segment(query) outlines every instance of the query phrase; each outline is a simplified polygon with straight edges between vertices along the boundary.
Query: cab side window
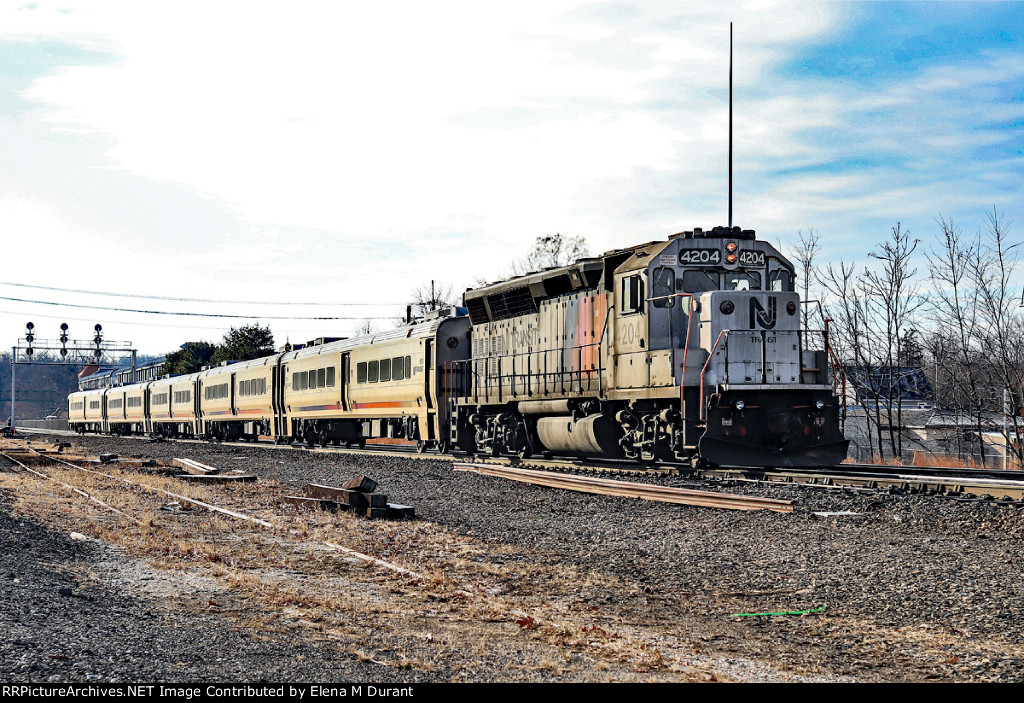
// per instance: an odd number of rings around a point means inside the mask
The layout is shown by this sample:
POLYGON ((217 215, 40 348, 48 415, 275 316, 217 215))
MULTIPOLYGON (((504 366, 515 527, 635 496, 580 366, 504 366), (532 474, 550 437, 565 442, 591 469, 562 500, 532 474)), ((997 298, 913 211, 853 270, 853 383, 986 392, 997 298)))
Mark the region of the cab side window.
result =
POLYGON ((635 275, 622 278, 621 305, 621 313, 628 314, 641 312, 643 308, 643 283, 639 274, 635 275))

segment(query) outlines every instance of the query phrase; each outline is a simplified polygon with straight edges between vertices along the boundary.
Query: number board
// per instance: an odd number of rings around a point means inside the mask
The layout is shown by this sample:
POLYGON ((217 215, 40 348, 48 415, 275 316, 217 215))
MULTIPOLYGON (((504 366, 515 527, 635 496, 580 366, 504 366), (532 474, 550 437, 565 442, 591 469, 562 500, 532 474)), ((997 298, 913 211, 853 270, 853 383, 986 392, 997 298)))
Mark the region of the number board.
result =
POLYGON ((719 265, 722 260, 721 250, 717 249, 687 249, 680 251, 679 258, 681 265, 719 265))
POLYGON ((766 257, 764 252, 745 250, 739 253, 738 258, 740 265, 745 266, 749 266, 764 267, 766 262, 766 257))

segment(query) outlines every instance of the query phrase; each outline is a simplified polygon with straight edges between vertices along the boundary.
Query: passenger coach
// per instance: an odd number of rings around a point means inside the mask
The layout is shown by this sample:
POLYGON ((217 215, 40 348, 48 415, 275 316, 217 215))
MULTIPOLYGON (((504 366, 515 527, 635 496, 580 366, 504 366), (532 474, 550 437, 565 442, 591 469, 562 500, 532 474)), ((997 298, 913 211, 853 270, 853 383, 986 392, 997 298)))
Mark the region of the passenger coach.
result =
POLYGON ((469 357, 470 323, 465 315, 450 316, 439 313, 429 320, 370 335, 310 345, 246 362, 226 363, 187 376, 167 377, 146 383, 70 394, 69 401, 70 428, 80 432, 105 432, 235 440, 268 437, 280 442, 303 441, 308 444, 363 445, 370 439, 414 441, 421 451, 429 446, 446 447, 449 428, 444 403, 453 390, 443 368, 469 357))

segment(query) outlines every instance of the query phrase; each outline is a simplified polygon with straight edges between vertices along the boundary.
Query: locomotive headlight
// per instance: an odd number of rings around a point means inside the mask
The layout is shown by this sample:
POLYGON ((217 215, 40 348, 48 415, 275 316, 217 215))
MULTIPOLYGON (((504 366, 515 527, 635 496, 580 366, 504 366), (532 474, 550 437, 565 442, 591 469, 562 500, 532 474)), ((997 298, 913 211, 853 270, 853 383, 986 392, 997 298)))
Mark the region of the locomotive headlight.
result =
POLYGON ((720 304, 720 310, 722 313, 727 315, 732 314, 735 308, 734 303, 728 300, 725 301, 720 304))
POLYGON ((814 404, 816 409, 821 410, 823 409, 825 405, 825 401, 818 399, 820 400, 816 400, 814 404))
POLYGON ((736 400, 734 403, 734 408, 738 411, 742 411, 745 407, 745 402, 742 400, 736 400))
POLYGON ((735 242, 727 242, 726 247, 727 251, 731 252, 735 252, 737 248, 737 246, 735 242))
POLYGON ((726 261, 731 264, 731 263, 735 263, 737 258, 735 254, 729 253, 726 257, 726 261))

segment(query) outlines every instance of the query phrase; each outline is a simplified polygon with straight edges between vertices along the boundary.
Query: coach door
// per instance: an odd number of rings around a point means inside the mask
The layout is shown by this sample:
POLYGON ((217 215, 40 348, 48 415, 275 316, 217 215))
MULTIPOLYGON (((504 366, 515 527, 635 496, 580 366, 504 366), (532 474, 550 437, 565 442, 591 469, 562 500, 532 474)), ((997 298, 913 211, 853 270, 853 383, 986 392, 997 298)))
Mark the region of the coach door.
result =
POLYGON ((275 438, 280 438, 285 434, 283 430, 283 390, 281 380, 281 358, 279 358, 272 368, 271 395, 272 393, 272 409, 274 416, 274 432, 275 438))
POLYGON ((350 355, 348 351, 341 354, 340 367, 340 372, 338 376, 339 382, 340 401, 342 405, 342 410, 346 412, 349 410, 348 387, 349 383, 350 363, 350 355))
POLYGON ((205 434, 205 423, 202 412, 202 402, 201 400, 203 396, 204 382, 202 379, 197 379, 196 383, 195 406, 196 430, 197 436, 205 434))

